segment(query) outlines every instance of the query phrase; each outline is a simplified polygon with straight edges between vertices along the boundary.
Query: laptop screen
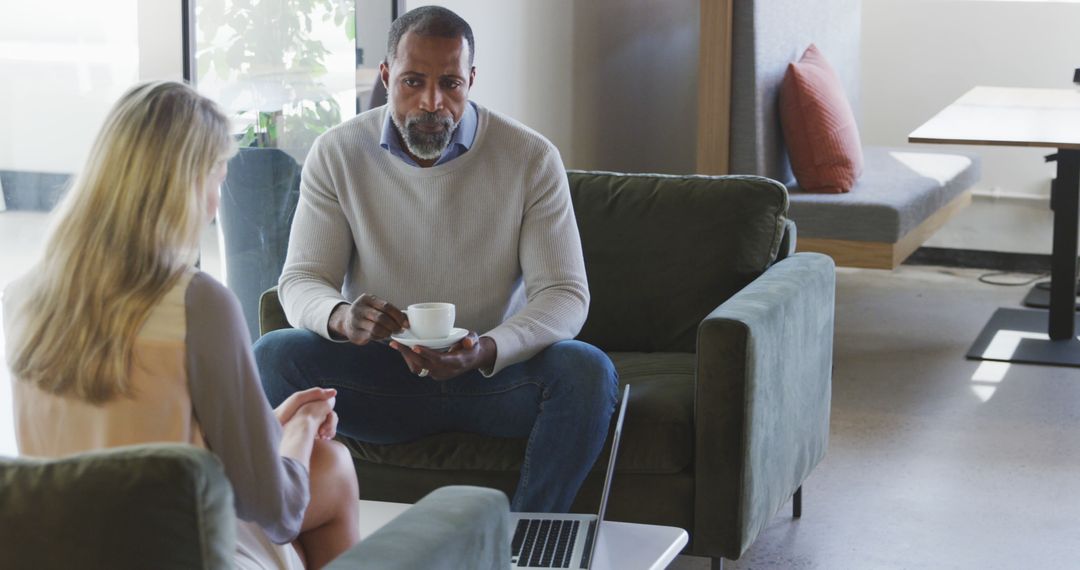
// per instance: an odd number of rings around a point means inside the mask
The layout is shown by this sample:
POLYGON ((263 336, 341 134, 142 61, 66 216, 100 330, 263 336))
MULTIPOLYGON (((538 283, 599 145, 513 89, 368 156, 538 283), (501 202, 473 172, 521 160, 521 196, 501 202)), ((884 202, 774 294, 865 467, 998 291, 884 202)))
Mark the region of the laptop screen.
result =
MULTIPOLYGON (((610 490, 616 463, 617 452, 619 447, 630 391, 630 386, 628 383, 624 388, 621 404, 614 432, 609 461, 604 482, 597 523, 596 534, 599 534, 604 518, 610 490)), ((596 547, 599 541, 598 536, 593 539, 588 560, 592 561, 594 557, 596 547)))

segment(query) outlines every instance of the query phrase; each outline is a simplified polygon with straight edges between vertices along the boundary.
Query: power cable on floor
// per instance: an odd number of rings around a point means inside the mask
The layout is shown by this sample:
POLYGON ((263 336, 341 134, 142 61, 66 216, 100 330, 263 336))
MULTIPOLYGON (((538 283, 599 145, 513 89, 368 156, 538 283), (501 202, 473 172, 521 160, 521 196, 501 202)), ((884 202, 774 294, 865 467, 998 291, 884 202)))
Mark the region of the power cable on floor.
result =
POLYGON ((1012 275, 1031 275, 1029 274, 1019 274, 1012 272, 993 272, 982 274, 977 278, 979 282, 991 285, 1000 286, 1026 286, 1036 282, 1049 276, 1049 273, 1040 273, 1033 276, 1017 282, 993 280, 992 278, 996 277, 1012 275))

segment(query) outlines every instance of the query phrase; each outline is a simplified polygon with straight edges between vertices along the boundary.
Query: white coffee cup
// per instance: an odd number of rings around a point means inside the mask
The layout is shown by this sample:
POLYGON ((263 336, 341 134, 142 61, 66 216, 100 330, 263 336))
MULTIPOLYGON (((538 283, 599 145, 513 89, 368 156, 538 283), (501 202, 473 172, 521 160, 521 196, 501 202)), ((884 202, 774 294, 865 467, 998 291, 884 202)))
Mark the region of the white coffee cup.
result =
POLYGON ((409 305, 406 309, 406 313, 412 335, 419 339, 438 339, 447 337, 450 333, 456 318, 456 308, 454 304, 441 302, 429 302, 409 305))

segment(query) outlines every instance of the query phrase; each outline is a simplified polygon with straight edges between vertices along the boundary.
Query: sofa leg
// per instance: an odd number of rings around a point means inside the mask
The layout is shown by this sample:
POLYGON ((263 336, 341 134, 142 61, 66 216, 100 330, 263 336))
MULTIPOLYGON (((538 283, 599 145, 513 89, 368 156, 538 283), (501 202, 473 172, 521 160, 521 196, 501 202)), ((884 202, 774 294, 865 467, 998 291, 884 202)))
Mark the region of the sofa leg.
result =
POLYGON ((723 570, 723 557, 712 557, 711 560, 711 570, 723 570))
POLYGON ((802 490, 801 485, 795 492, 793 496, 793 518, 801 518, 802 502, 802 490))

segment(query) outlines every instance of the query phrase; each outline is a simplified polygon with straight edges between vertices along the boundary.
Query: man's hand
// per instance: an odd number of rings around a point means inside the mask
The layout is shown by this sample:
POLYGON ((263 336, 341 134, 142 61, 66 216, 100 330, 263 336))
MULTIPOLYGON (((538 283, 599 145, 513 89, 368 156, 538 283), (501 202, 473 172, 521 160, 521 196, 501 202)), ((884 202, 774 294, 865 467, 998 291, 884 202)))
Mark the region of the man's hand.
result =
POLYGON ((406 315, 391 303, 373 295, 365 293, 359 296, 351 305, 342 303, 333 310, 328 323, 329 330, 337 337, 358 345, 364 345, 373 340, 381 340, 408 327, 408 321, 406 315))
POLYGON ((472 370, 481 369, 489 370, 494 366, 497 354, 497 348, 494 340, 489 337, 478 337, 475 332, 471 332, 446 352, 439 352, 422 346, 408 347, 396 342, 391 342, 390 346, 400 352, 412 372, 419 375, 423 370, 427 370, 430 377, 436 380, 446 380, 472 370))
POLYGON ((329 411, 320 421, 317 437, 324 439, 330 439, 334 437, 338 421, 336 412, 332 412, 336 395, 336 389, 311 388, 307 390, 294 393, 275 409, 274 413, 278 420, 283 426, 294 418, 298 412, 303 409, 305 414, 310 415, 318 406, 313 407, 307 404, 329 403, 329 411))

